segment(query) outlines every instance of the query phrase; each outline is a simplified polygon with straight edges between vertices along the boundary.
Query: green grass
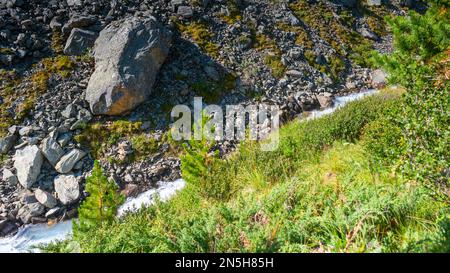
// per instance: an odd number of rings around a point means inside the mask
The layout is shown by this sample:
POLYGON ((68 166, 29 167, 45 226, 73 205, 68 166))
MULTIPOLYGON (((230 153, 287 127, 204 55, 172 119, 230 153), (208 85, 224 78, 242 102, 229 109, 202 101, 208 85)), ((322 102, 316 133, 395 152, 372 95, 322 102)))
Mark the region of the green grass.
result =
POLYGON ((237 152, 226 160, 208 158, 206 173, 196 181, 188 181, 187 187, 167 203, 160 202, 153 206, 77 236, 72 240, 49 245, 44 249, 50 252, 82 251, 87 252, 434 252, 450 252, 449 210, 444 204, 431 198, 422 186, 412 181, 408 181, 397 175, 387 166, 379 163, 360 139, 363 134, 366 138, 372 134, 363 132, 368 128, 378 127, 369 125, 380 120, 402 101, 398 94, 385 92, 350 104, 332 115, 305 122, 293 122, 280 129, 280 148, 272 152, 263 152, 258 149, 258 144, 251 142, 243 143, 237 152))
POLYGON ((264 59, 264 63, 269 67, 271 68, 272 73, 274 77, 279 78, 283 77, 285 73, 286 69, 281 60, 278 56, 272 55, 266 55, 264 59))
POLYGON ((205 22, 200 21, 187 24, 182 23, 175 19, 176 25, 179 31, 182 33, 198 45, 203 52, 214 58, 219 57, 219 46, 211 41, 215 33, 210 30, 205 22))
MULTIPOLYGON (((448 210, 425 194, 418 185, 404 181, 386 172, 375 172, 361 144, 335 143, 317 162, 303 165, 291 178, 281 180, 275 185, 250 185, 228 202, 209 202, 197 197, 196 191, 188 187, 172 200, 128 216, 124 219, 91 231, 78 238, 81 249, 86 252, 382 252, 449 251, 449 237, 445 233, 449 226, 448 210)), ((64 249, 52 245, 48 251, 67 251, 67 241, 59 245, 64 249)))

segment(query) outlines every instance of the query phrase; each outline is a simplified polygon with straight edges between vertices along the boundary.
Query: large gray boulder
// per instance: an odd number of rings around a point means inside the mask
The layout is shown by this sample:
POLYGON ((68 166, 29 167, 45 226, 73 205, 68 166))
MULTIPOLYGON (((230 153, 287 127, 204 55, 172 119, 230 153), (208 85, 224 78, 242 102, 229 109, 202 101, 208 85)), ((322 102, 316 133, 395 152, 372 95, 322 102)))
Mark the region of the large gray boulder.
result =
POLYGON ((114 22, 102 30, 94 45, 94 53, 96 65, 95 70, 90 79, 86 92, 86 99, 90 105, 92 113, 107 115, 121 115, 131 110, 148 99, 152 92, 152 88, 159 70, 167 56, 171 45, 172 33, 161 25, 153 16, 133 17, 114 22))
POLYGON ((30 189, 33 184, 36 180, 40 173, 43 161, 43 157, 41 152, 37 146, 33 145, 34 146, 27 146, 21 150, 17 150, 14 157, 14 166, 17 171, 17 176, 20 184, 25 188, 30 189))
POLYGON ((87 50, 93 46, 97 37, 97 33, 91 31, 74 28, 71 32, 70 36, 67 40, 64 50, 64 54, 69 55, 80 55, 84 54, 87 50))
POLYGON ((54 183, 55 190, 57 194, 58 199, 60 200, 62 204, 67 205, 71 204, 75 202, 79 199, 80 195, 79 183, 78 182, 77 178, 73 175, 60 175, 55 178, 54 183))

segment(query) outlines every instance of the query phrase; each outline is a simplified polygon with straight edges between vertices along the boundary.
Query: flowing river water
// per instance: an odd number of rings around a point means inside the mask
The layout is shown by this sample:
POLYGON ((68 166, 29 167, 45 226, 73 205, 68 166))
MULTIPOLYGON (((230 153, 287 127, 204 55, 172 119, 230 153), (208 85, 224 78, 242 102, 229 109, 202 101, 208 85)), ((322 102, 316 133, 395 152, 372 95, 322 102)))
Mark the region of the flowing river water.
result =
MULTIPOLYGON (((0 253, 17 252, 36 252, 40 251, 32 246, 51 243, 49 242, 65 239, 72 231, 72 221, 65 221, 49 226, 45 224, 28 225, 23 227, 13 236, 0 238, 0 253)), ((156 196, 163 202, 169 199, 185 186, 185 182, 182 178, 173 182, 158 182, 157 187, 141 194, 135 198, 130 198, 118 209, 118 216, 120 217, 126 214, 126 212, 133 211, 144 206, 148 206, 154 203, 156 196)), ((357 100, 369 95, 376 93, 376 90, 369 90, 335 98, 333 107, 325 109, 312 111, 308 119, 320 117, 324 115, 330 114, 341 107, 352 101, 357 100)))

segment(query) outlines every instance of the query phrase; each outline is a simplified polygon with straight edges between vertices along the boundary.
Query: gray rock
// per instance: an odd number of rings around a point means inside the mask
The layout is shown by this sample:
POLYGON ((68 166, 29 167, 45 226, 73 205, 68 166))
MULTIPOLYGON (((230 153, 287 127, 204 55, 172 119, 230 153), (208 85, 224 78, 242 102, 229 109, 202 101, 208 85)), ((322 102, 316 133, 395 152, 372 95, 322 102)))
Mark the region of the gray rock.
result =
POLYGON ((57 141, 61 147, 65 147, 70 141, 72 137, 71 138, 71 134, 67 133, 64 134, 58 137, 57 141))
POLYGON ((13 186, 17 185, 18 181, 18 180, 17 176, 10 171, 10 170, 5 168, 3 171, 3 178, 2 176, 3 181, 7 183, 8 185, 13 186))
POLYGON ((17 229, 16 225, 9 220, 5 219, 0 221, 0 236, 5 236, 11 233, 17 229))
POLYGON ((4 64, 4 65, 8 66, 12 64, 14 60, 14 55, 9 54, 7 55, 0 54, 0 63, 4 64))
POLYGON ((71 131, 74 131, 75 130, 84 128, 86 126, 86 122, 85 122, 81 120, 78 120, 72 124, 70 128, 71 131))
POLYGON ((74 149, 67 153, 66 155, 62 156, 58 163, 56 164, 55 169, 60 173, 64 173, 62 174, 68 173, 72 170, 76 163, 86 155, 87 154, 83 151, 78 149, 74 149))
POLYGON ((177 12, 177 14, 185 18, 191 18, 193 15, 193 11, 191 7, 189 6, 179 6, 177 12))
POLYGON ((35 197, 37 201, 46 207, 52 209, 50 208, 54 208, 57 204, 57 200, 49 193, 40 189, 37 189, 35 192, 35 197))
POLYGON ((326 59, 323 55, 319 53, 316 57, 315 60, 316 63, 320 65, 325 65, 327 64, 327 60, 326 59))
POLYGON ((370 6, 380 6, 382 3, 382 1, 380 0, 367 0, 367 4, 370 6))
POLYGON ((8 132, 12 135, 17 134, 19 130, 19 127, 15 125, 12 126, 8 128, 8 132))
POLYGON ((375 41, 379 40, 379 37, 373 32, 365 28, 363 28, 359 30, 360 34, 364 37, 375 41))
POLYGON ((73 104, 69 104, 62 112, 61 110, 61 114, 64 118, 68 119, 74 117, 76 114, 76 106, 73 104))
POLYGON ((92 119, 92 115, 89 110, 82 108, 81 108, 78 113, 77 118, 77 119, 82 121, 84 122, 88 122, 92 119))
POLYGON ((327 108, 332 106, 333 104, 333 99, 330 93, 325 95, 320 95, 316 96, 321 108, 327 108))
POLYGON ((58 199, 60 200, 62 204, 67 205, 71 204, 78 200, 80 196, 80 191, 78 182, 77 178, 73 175, 60 175, 55 178, 54 182, 55 190, 57 194, 58 199))
POLYGON ((95 43, 94 49, 96 65, 95 70, 90 79, 86 92, 86 99, 90 105, 93 114, 119 115, 131 110, 149 98, 158 72, 168 54, 171 43, 172 33, 161 25, 153 16, 143 18, 133 17, 112 23, 103 30, 95 43))
POLYGON ((89 48, 93 47, 93 46, 98 35, 94 32, 76 28, 72 29, 71 33, 67 41, 64 49, 64 53, 67 55, 81 55, 85 53, 89 48))
POLYGON ((55 166, 58 162, 60 158, 64 155, 64 152, 60 145, 52 137, 48 137, 42 141, 42 152, 52 166, 55 166))
POLYGON ((29 204, 38 202, 34 194, 35 193, 33 193, 29 191, 24 191, 19 195, 20 197, 20 202, 23 204, 29 204))
POLYGON ((31 222, 31 218, 34 217, 41 216, 45 211, 45 207, 39 203, 30 203, 32 204, 27 204, 23 206, 23 207, 19 209, 17 217, 25 224, 29 223, 31 222))
POLYGON ((82 28, 90 26, 96 23, 98 19, 94 16, 76 15, 71 17, 67 23, 63 26, 62 31, 65 35, 70 33, 72 29, 77 28, 82 28))
POLYGON ((33 128, 30 126, 26 126, 21 128, 20 127, 19 134, 21 136, 27 136, 29 135, 33 132, 33 128))
POLYGON ((386 72, 380 69, 376 69, 378 70, 373 71, 372 76, 372 83, 373 87, 378 88, 383 88, 387 83, 387 78, 388 76, 386 72))
POLYGON ((300 78, 304 75, 301 71, 295 70, 288 70, 287 72, 286 70, 286 75, 287 75, 293 78, 300 78))
POLYGON ((6 7, 10 8, 19 7, 23 6, 24 2, 23 0, 7 0, 9 1, 5 1, 7 2, 6 7))
POLYGON ((0 139, 0 154, 5 154, 9 152, 10 150, 14 145, 17 140, 17 135, 13 134, 14 135, 9 135, 5 137, 0 139))
POLYGON ((50 25, 49 25, 52 30, 57 31, 61 30, 62 26, 62 23, 59 21, 62 19, 57 16, 56 16, 51 20, 50 25))
POLYGON ((33 185, 37 178, 40 173, 43 161, 43 157, 41 152, 37 146, 33 145, 34 146, 27 146, 23 149, 16 151, 14 158, 14 166, 17 172, 17 176, 20 184, 24 187, 28 189, 33 185))
POLYGON ((81 6, 82 4, 82 0, 65 0, 67 1, 67 5, 72 7, 73 6, 81 6))
POLYGON ((55 207, 47 211, 47 213, 45 215, 46 218, 53 218, 57 216, 61 210, 61 208, 59 207, 55 207))

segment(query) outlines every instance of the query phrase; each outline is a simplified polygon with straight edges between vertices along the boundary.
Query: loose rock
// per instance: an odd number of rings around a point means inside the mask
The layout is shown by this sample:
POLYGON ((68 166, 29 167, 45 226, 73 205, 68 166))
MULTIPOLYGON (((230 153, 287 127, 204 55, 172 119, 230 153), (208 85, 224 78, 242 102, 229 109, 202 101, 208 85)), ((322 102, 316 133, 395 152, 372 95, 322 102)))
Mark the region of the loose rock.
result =
POLYGON ((34 217, 41 216, 45 211, 45 207, 39 203, 34 203, 30 204, 27 204, 21 208, 19 210, 18 214, 18 218, 25 224, 30 223, 33 216, 34 217))
POLYGON ((131 110, 149 98, 157 74, 169 51, 171 44, 171 32, 163 27, 152 16, 144 18, 132 17, 124 20, 112 23, 101 32, 99 37, 95 43, 94 53, 95 51, 96 68, 90 79, 86 92, 86 99, 90 104, 91 110, 94 114, 119 115, 131 110))
POLYGON ((14 186, 18 183, 18 179, 16 175, 11 172, 10 170, 6 169, 4 169, 3 172, 3 181, 5 181, 8 185, 13 186, 14 186))
POLYGON ((98 35, 94 32, 75 28, 73 29, 72 29, 71 33, 67 41, 64 49, 64 53, 67 55, 80 55, 84 54, 87 50, 93 46, 98 35))
POLYGON ((14 159, 14 166, 17 171, 17 176, 20 184, 24 187, 28 189, 33 185, 37 178, 40 173, 43 161, 43 157, 41 152, 35 144, 34 146, 28 146, 21 150, 17 150, 14 159))
POLYGON ((58 163, 56 164, 55 168, 58 172, 63 174, 68 173, 72 170, 76 163, 86 155, 84 151, 76 149, 74 149, 67 153, 66 155, 62 156, 58 163))
POLYGON ((78 182, 77 178, 73 175, 60 175, 55 178, 54 184, 55 190, 57 194, 58 199, 60 200, 62 204, 67 205, 71 204, 75 202, 79 199, 80 195, 79 183, 78 182))
POLYGON ((50 208, 54 208, 57 204, 57 200, 49 193, 40 189, 37 189, 35 192, 35 196, 37 201, 46 207, 52 209, 50 208))

